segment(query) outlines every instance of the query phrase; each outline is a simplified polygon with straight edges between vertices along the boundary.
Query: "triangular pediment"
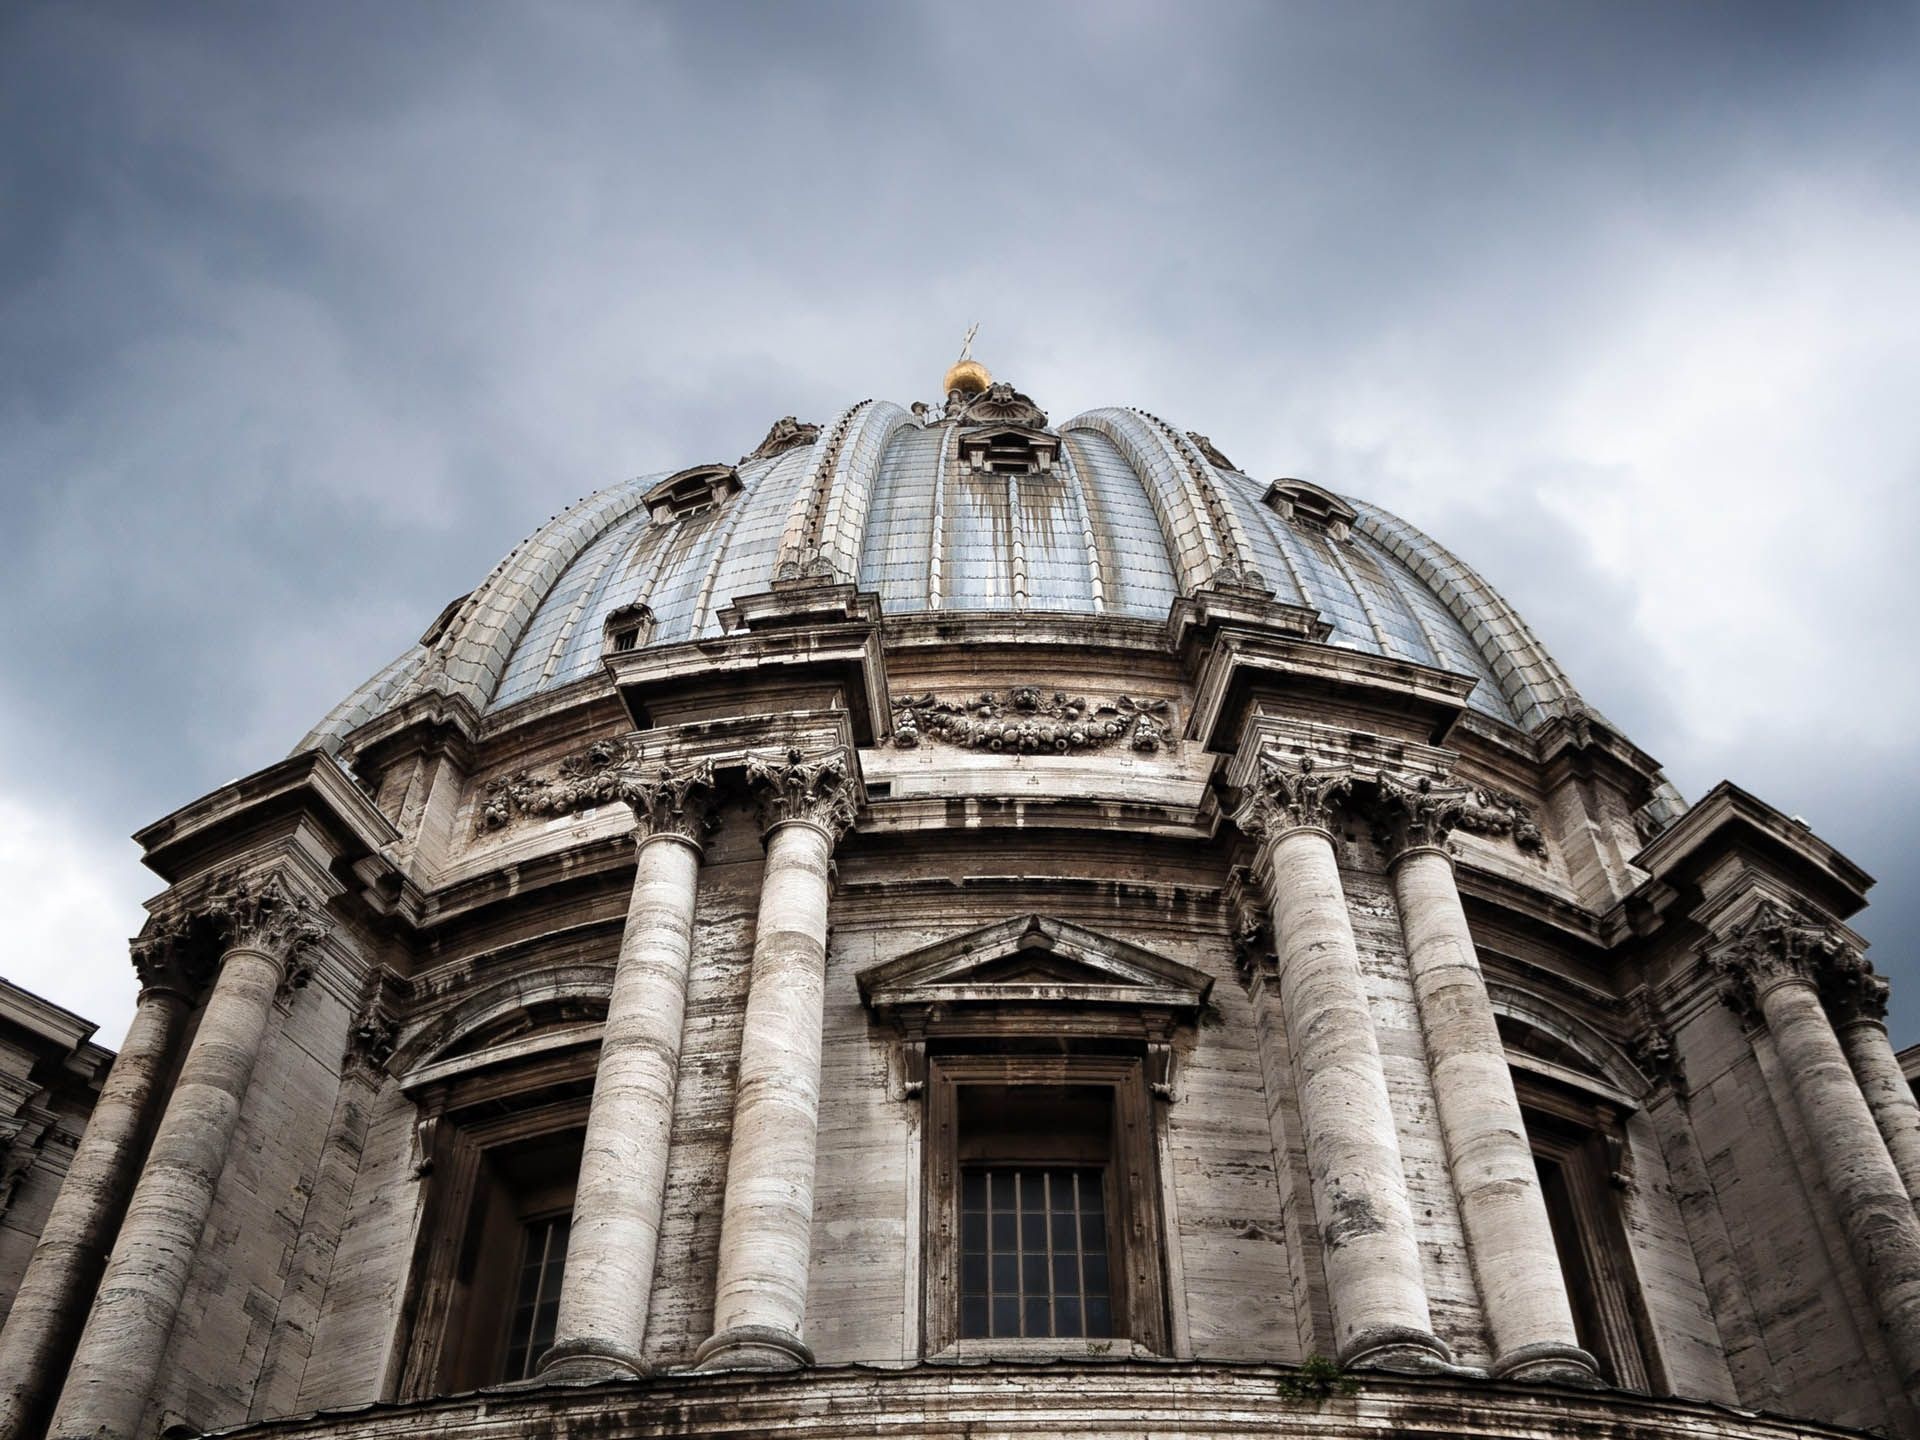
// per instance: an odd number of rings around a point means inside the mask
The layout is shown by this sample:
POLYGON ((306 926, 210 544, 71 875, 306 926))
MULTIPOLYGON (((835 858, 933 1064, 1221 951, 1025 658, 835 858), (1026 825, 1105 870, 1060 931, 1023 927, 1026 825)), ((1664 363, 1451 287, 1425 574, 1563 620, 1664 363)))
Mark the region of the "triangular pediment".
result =
POLYGON ((1002 1005, 1150 1009, 1191 1016, 1204 1004, 1212 984, 1211 976, 1137 945, 1053 917, 1027 913, 939 941, 867 968, 857 976, 863 1000, 877 1013, 929 1006, 983 1006, 1002 1005))

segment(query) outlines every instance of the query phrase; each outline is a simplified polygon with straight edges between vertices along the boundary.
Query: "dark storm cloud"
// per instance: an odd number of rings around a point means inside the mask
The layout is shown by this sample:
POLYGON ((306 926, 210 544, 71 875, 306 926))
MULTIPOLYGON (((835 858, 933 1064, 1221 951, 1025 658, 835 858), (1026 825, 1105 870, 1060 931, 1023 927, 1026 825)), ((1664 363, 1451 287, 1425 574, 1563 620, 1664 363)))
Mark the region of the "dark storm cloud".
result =
POLYGON ((1900 1038, 1920 1027, 1919 910, 1903 860, 1916 840, 1910 564, 1919 453, 1907 414, 1920 372, 1914 10, 1887 6, 1148 6, 22 6, 0 18, 0 572, 0 856, 15 940, 5 971, 119 1028, 130 999, 119 947, 150 888, 122 835, 218 783, 272 760, 537 522, 587 490, 640 470, 742 453, 780 413, 823 418, 856 396, 927 397, 966 322, 982 320, 982 354, 1060 417, 1091 404, 1137 403, 1207 433, 1256 474, 1301 474, 1395 507, 1481 567, 1529 617, 1590 697, 1697 793, 1726 773, 1797 812, 1889 883, 1866 923, 1882 967, 1908 971, 1900 1038))

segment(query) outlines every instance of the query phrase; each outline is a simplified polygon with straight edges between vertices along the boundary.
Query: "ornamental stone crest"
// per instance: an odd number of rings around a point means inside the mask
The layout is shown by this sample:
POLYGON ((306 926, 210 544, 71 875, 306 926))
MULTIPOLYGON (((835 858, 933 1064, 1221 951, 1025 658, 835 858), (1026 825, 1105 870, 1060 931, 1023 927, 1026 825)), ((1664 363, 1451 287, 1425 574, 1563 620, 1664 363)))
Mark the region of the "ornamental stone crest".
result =
POLYGON ((856 804, 846 751, 837 750, 811 758, 798 748, 791 748, 773 757, 749 755, 746 768, 748 784, 758 797, 763 830, 788 821, 808 822, 827 831, 836 840, 854 823, 856 804))
POLYGON ((1259 756, 1257 772, 1234 819, 1241 830, 1255 840, 1264 842, 1294 828, 1316 828, 1331 832, 1335 804, 1350 793, 1355 776, 1348 768, 1321 768, 1309 754, 1291 760, 1273 752, 1259 756))
POLYGON ((1047 428, 1047 415, 1026 395, 1005 382, 992 382, 984 391, 971 395, 957 391, 949 395, 943 421, 965 425, 1009 425, 1038 430, 1047 428))
POLYGON ((714 769, 710 759, 677 766, 662 763, 651 778, 626 778, 621 785, 620 797, 632 808, 636 818, 635 833, 637 840, 659 835, 672 835, 698 844, 713 825, 715 789, 714 769))
POLYGON ((739 464, 743 465, 756 461, 772 458, 798 447, 814 443, 818 438, 821 427, 815 423, 798 421, 795 416, 789 415, 775 421, 766 436, 752 451, 740 458, 739 464))
POLYGON ((1768 899, 1726 938, 1706 951, 1706 959, 1721 978, 1723 1001, 1748 1019, 1760 1016, 1763 997, 1783 984, 1799 982, 1817 986, 1830 981, 1836 970, 1848 963, 1849 946, 1830 928, 1810 922, 1768 899))
POLYGON ((964 702, 927 695, 901 697, 892 702, 895 744, 904 749, 935 742, 995 752, 1036 753, 1090 753, 1124 745, 1133 751, 1150 752, 1172 747, 1172 707, 1167 700, 1123 696, 1096 702, 1061 691, 1046 692, 1038 687, 1023 686, 1004 692, 986 692, 964 702))

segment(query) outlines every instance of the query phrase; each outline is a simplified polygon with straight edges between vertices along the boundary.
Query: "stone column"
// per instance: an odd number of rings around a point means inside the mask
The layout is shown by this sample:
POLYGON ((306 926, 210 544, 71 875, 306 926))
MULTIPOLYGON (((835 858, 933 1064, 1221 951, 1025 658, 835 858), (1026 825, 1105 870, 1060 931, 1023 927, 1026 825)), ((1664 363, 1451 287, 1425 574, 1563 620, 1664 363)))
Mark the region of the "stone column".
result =
POLYGON ((1340 1365, 1385 1367, 1449 1364, 1450 1351, 1433 1332, 1392 1109, 1333 846, 1331 806, 1352 786, 1350 772, 1317 770, 1310 757, 1294 763, 1264 756, 1235 822, 1261 845, 1257 867, 1264 876, 1275 930, 1280 996, 1297 1078, 1303 1134, 1319 1227, 1340 1365))
POLYGON ((1436 787, 1425 777, 1402 781, 1383 774, 1378 787, 1394 826, 1389 874, 1401 923, 1447 1159, 1495 1352, 1492 1372, 1496 1377, 1596 1384, 1599 1378, 1594 1358, 1580 1348, 1566 1285, 1511 1074, 1459 895, 1446 836, 1463 815, 1471 793, 1464 788, 1436 787))
POLYGON ((1709 950, 1709 958, 1726 980, 1730 1003, 1767 1027, 1794 1092, 1817 1165, 1861 1279, 1875 1307, 1900 1383, 1907 1394, 1920 1394, 1920 1221, 1816 991, 1817 980, 1835 964, 1846 964, 1847 947, 1832 932, 1806 923, 1765 901, 1727 940, 1709 950))
POLYGON ((176 1048, 196 988, 190 976, 187 923, 172 915, 154 920, 132 944, 134 966, 143 983, 132 1022, 100 1094, 19 1287, 0 1338, 0 1440, 18 1440, 37 1432, 62 1378, 77 1333, 124 1212, 159 1095, 159 1082, 176 1048))
POLYGON ((608 1008, 577 1185, 554 1345, 540 1361, 541 1373, 566 1380, 646 1375, 649 1369, 642 1354, 663 1206, 689 974, 701 843, 711 811, 713 766, 663 767, 651 781, 623 782, 620 796, 635 810, 636 873, 608 1008))
POLYGON ((250 1077, 268 1029, 276 993, 290 963, 326 933, 310 902, 291 893, 277 876, 249 877, 222 890, 212 902, 214 918, 225 928, 226 941, 216 980, 157 1131, 69 1370, 48 1434, 61 1440, 132 1440, 154 1386, 196 1251, 228 1153, 250 1077))
POLYGON ((1845 951, 1823 986, 1823 996, 1850 1065, 1910 1198, 1920 1207, 1920 1111, 1891 1044, 1885 1023, 1890 988, 1864 956, 1845 951))
POLYGON ((749 782, 761 793, 766 859, 744 1027, 724 1205, 712 1335, 695 1354, 697 1368, 788 1369, 813 1362, 801 1335, 808 1287, 831 858, 836 841, 854 819, 854 788, 844 752, 809 761, 795 749, 778 761, 749 760, 749 782))

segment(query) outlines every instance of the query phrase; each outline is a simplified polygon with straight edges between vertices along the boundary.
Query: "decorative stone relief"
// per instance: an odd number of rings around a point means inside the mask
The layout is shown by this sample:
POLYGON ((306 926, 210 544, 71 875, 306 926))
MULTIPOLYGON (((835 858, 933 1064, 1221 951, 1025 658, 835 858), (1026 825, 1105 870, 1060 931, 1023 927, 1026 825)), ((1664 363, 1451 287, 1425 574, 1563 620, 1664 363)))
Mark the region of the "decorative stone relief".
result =
POLYGON ((1509 792, 1485 786, 1469 787, 1468 798, 1455 825, 1460 830, 1480 836, 1507 836, 1524 852, 1544 857, 1547 851, 1546 837, 1534 819, 1532 808, 1527 803, 1509 792))
POLYGON ((1219 469, 1236 473, 1240 473, 1237 467, 1220 451, 1206 435, 1192 431, 1185 431, 1186 437, 1210 464, 1219 469))
POLYGON ((987 692, 965 702, 928 695, 899 697, 892 702, 895 745, 905 749, 933 741, 996 752, 1039 753, 1087 753, 1124 745, 1135 751, 1150 752, 1173 748, 1171 704, 1166 700, 1123 696, 1095 703, 1062 691, 1046 692, 1028 685, 1004 693, 987 692))
POLYGON ((1233 819, 1240 829, 1256 841, 1265 841, 1288 829, 1304 827, 1332 830, 1334 805, 1349 794, 1355 777, 1350 769, 1322 769, 1309 754, 1291 760, 1273 752, 1259 756, 1257 773, 1233 819))
POLYGON ((747 761, 747 781, 759 800, 763 830, 788 821, 803 821, 824 828, 836 841, 854 822, 856 810, 854 788, 845 751, 835 751, 809 759, 799 748, 792 748, 774 757, 750 756, 747 761))
POLYGON ((809 422, 799 422, 795 416, 789 415, 775 421, 765 437, 755 448, 740 459, 739 465, 775 457, 789 450, 814 443, 820 434, 820 425, 809 422))
POLYGON ((984 391, 971 395, 958 391, 949 395, 944 413, 940 418, 943 422, 970 425, 992 424, 1010 425, 1039 430, 1047 427, 1047 415, 1026 395, 1005 382, 993 382, 984 391))
POLYGON ((382 965, 370 975, 362 1002, 349 1033, 342 1061, 342 1076, 356 1074, 376 1081, 385 1072, 387 1063, 395 1048, 400 1026, 398 1010, 401 979, 382 965))
POLYGON ((1831 928, 1807 922, 1771 900, 1763 901, 1743 923, 1722 941, 1708 948, 1705 958, 1722 980, 1722 1000, 1746 1018, 1758 1017, 1762 996, 1778 985, 1799 981, 1817 985, 1830 976, 1836 967, 1846 963, 1849 948, 1831 928))
POLYGON ((507 825, 517 816, 549 817, 578 812, 618 800, 626 767, 631 759, 625 746, 617 740, 598 740, 580 752, 561 759, 552 777, 536 776, 525 770, 486 783, 476 824, 479 830, 497 829, 507 825))
POLYGON ((1638 1067, 1657 1086, 1665 1086, 1683 1103, 1688 1093, 1684 1063, 1671 1034, 1659 1025, 1646 1030, 1633 1042, 1630 1052, 1638 1067))
POLYGON ((1267 910, 1260 896, 1259 883, 1250 866, 1236 866, 1230 874, 1228 888, 1231 932, 1236 971, 1249 990, 1260 979, 1273 980, 1277 975, 1277 953, 1267 910))

